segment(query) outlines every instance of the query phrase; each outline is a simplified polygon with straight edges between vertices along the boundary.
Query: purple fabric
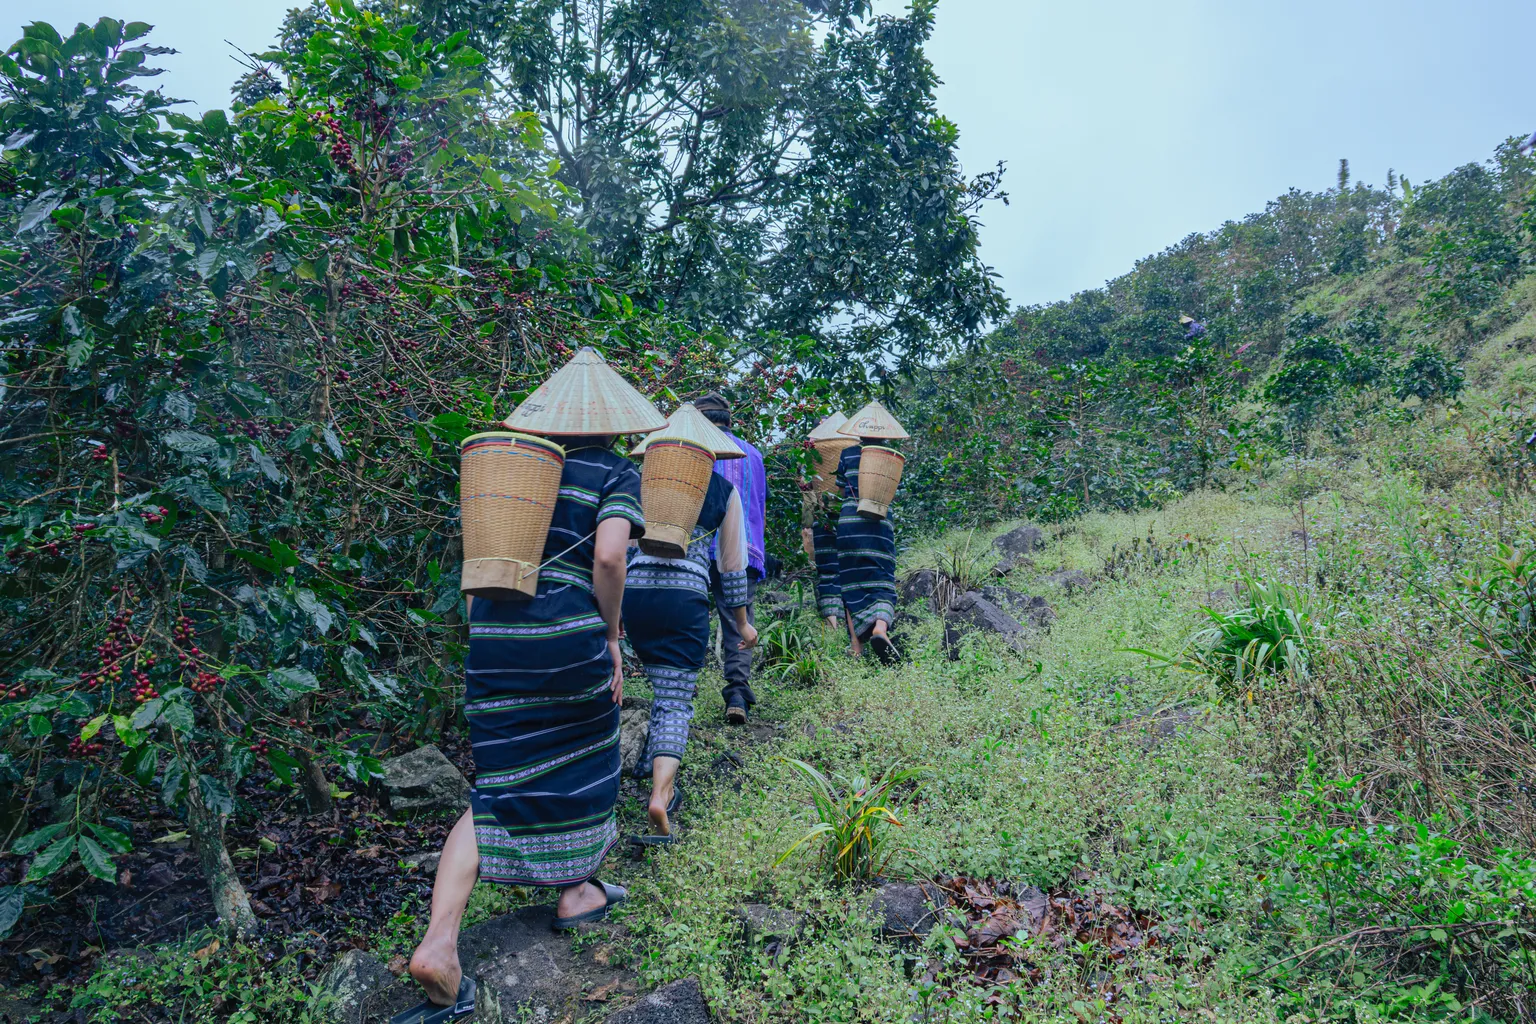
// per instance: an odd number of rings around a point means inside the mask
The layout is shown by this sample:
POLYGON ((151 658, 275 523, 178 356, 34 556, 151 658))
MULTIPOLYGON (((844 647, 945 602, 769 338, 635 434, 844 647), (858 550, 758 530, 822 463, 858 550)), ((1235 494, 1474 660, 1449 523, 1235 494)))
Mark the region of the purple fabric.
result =
POLYGON ((765 570, 766 473, 763 458, 758 448, 726 429, 726 433, 748 454, 745 459, 718 460, 713 469, 737 488, 741 496, 745 515, 748 547, 748 567, 761 578, 765 570))
POLYGON ((1204 334, 1206 330, 1205 326, 1201 323, 1197 321, 1192 321, 1188 326, 1187 334, 1183 337, 1187 340, 1194 338, 1204 334))

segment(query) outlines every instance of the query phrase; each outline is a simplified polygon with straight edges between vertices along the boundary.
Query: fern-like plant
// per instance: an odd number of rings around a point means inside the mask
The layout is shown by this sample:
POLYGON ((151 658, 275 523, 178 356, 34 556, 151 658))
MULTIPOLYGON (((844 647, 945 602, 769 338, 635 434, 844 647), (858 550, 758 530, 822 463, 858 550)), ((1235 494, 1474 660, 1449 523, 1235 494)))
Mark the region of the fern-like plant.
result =
POLYGON ((1311 677, 1314 661, 1321 648, 1321 628, 1309 597, 1295 588, 1281 583, 1270 584, 1245 574, 1243 604, 1225 612, 1205 605, 1201 609, 1210 624, 1192 634, 1179 652, 1171 654, 1133 648, 1129 652, 1146 656, 1160 667, 1203 675, 1215 681, 1225 696, 1238 697, 1264 686, 1267 681, 1279 677, 1306 683, 1311 677))
POLYGON ((804 761, 786 757, 786 761, 809 781, 818 821, 775 861, 775 866, 781 864, 803 845, 820 841, 824 864, 834 880, 841 882, 867 880, 883 873, 895 852, 890 845, 890 828, 903 826, 891 807, 891 793, 896 786, 925 776, 927 769, 893 767, 872 783, 861 777, 834 781, 804 761))

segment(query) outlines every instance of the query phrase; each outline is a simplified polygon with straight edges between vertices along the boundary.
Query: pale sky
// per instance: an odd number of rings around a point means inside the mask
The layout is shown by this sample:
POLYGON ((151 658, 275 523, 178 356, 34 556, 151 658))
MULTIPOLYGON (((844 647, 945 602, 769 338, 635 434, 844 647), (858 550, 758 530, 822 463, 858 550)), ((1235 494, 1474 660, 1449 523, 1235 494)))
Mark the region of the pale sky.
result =
MULTIPOLYGON (((940 108, 962 128, 961 152, 968 170, 981 171, 1004 159, 1012 204, 986 210, 983 254, 1015 304, 1057 300, 1127 271, 1138 258, 1253 211, 1290 186, 1319 191, 1333 183, 1339 157, 1348 157, 1357 180, 1380 184, 1390 167, 1418 182, 1489 154, 1505 136, 1536 131, 1536 2, 1529 0, 1170 0, 1154 4, 1132 0, 941 0, 930 55, 941 77, 940 108)), ((209 9, 190 0, 4 0, 0 29, 7 44, 29 20, 48 20, 63 31, 104 14, 157 25, 149 41, 182 51, 159 59, 166 91, 201 109, 224 106, 238 69, 226 40, 253 52, 268 47, 291 0, 246 0, 209 9)), ((901 10, 902 0, 876 0, 880 10, 901 10)))

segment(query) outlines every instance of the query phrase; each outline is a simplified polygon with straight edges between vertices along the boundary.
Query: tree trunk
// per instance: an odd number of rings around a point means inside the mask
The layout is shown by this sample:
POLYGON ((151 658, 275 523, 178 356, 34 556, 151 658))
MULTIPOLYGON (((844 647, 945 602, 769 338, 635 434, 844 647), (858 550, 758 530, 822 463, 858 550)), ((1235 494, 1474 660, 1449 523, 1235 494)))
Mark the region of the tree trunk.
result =
MULTIPOLYGON (((300 765, 300 783, 309 813, 316 815, 330 813, 333 809, 330 781, 307 749, 301 747, 295 752, 300 765)), ((299 722, 307 727, 311 708, 310 697, 303 697, 296 708, 299 722)))
POLYGON ((251 907, 249 897, 239 879, 224 842, 224 824, 222 818, 205 807, 194 783, 188 790, 187 805, 189 829, 205 880, 208 884, 215 911, 223 927, 236 938, 244 939, 256 934, 261 926, 251 907))

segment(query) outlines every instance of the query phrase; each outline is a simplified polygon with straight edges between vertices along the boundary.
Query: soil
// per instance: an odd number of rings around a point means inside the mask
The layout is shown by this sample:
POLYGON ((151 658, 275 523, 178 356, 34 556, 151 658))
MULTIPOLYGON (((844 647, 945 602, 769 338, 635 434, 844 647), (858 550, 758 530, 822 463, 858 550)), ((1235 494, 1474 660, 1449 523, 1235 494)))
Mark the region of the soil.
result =
MULTIPOLYGON (((404 905, 430 897, 431 875, 399 865, 407 855, 439 850, 453 821, 440 818, 393 821, 373 795, 363 790, 335 803, 335 815, 309 816, 301 796, 290 790, 268 792, 271 773, 259 770, 242 782, 236 795, 245 805, 232 819, 225 839, 259 919, 272 937, 304 936, 293 946, 305 977, 314 980, 336 956, 382 926, 404 905)), ((30 909, 14 933, 0 945, 0 990, 14 990, 25 983, 37 986, 43 997, 56 986, 72 987, 88 978, 103 953, 179 940, 216 924, 209 893, 188 840, 155 841, 187 830, 184 823, 147 793, 119 813, 134 822, 134 850, 116 858, 119 886, 92 879, 59 893, 51 905, 30 909)), ((0 856, 0 886, 20 883, 31 857, 0 856)), ((467 739, 452 733, 440 743, 445 754, 462 770, 471 768, 467 739)))

